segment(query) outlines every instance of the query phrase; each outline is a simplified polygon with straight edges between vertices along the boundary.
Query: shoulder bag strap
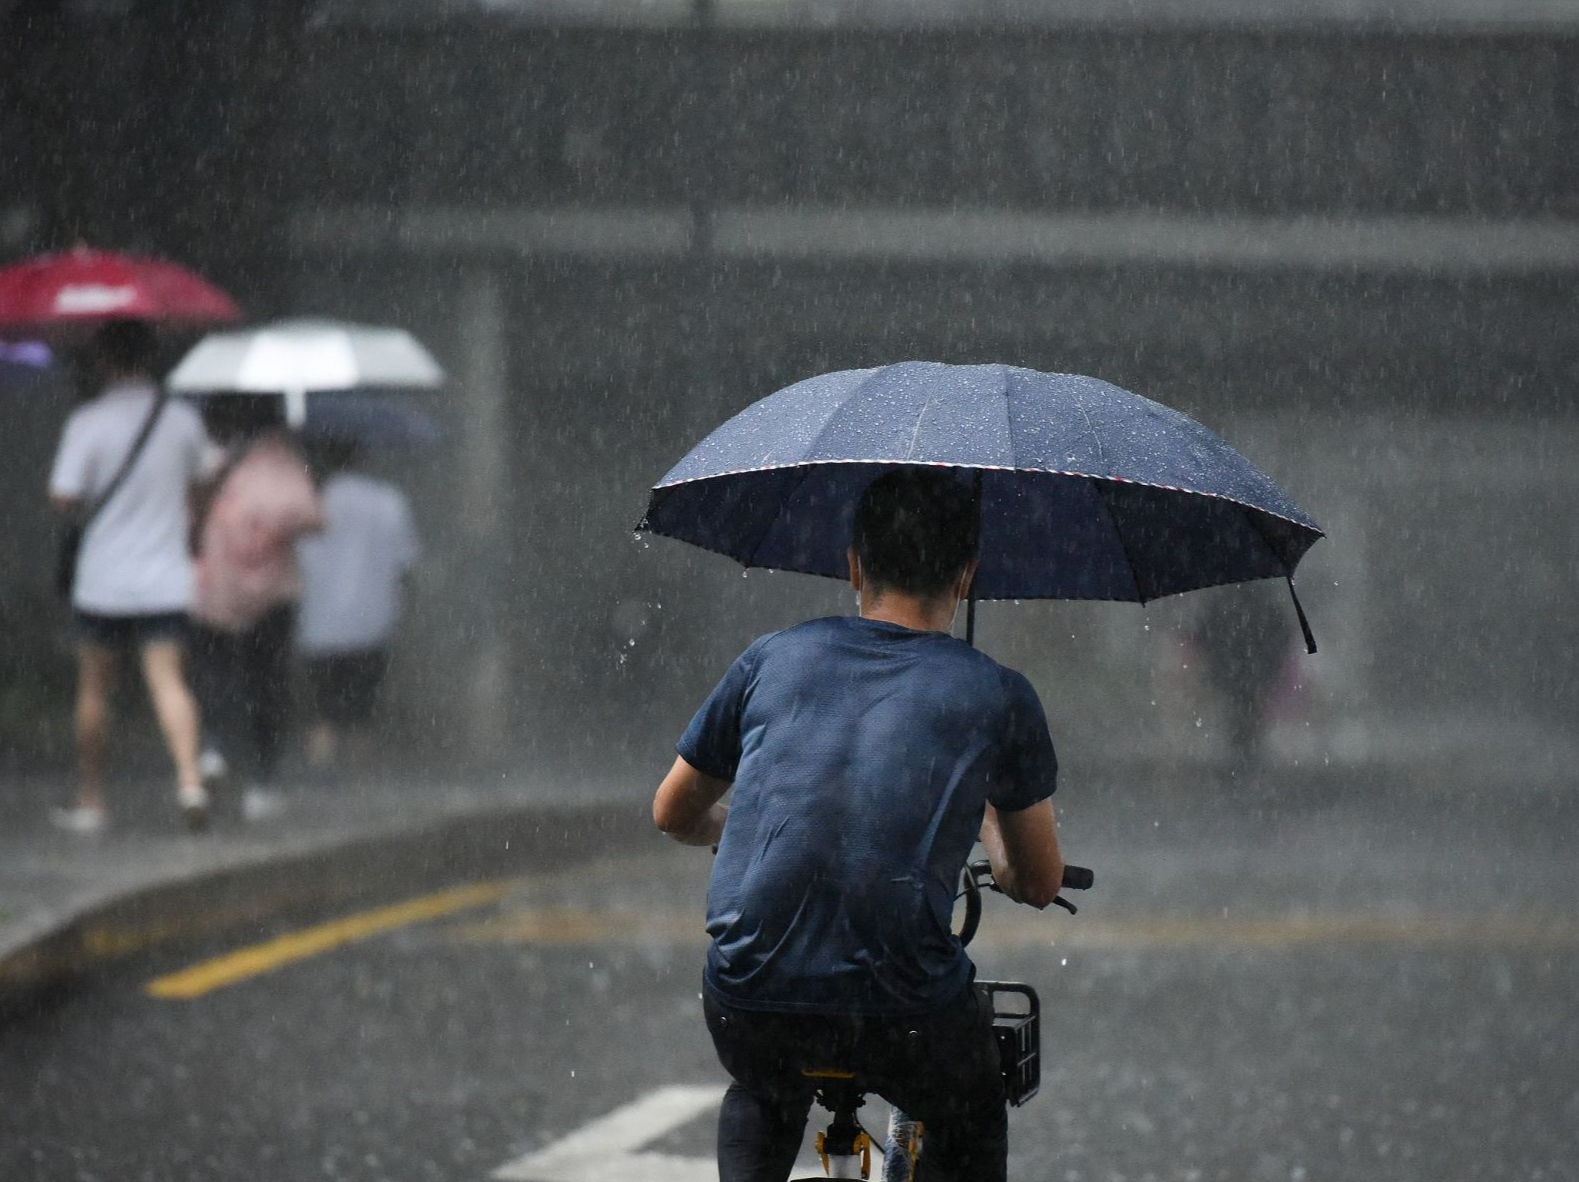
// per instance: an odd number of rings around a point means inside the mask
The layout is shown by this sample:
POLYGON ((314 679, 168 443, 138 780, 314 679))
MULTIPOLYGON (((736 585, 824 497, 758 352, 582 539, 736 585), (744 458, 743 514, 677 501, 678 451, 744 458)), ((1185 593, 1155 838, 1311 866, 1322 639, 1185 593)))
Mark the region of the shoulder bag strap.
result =
POLYGON ((89 506, 80 518, 79 526, 84 531, 120 488, 142 452, 163 409, 169 399, 168 391, 161 387, 156 394, 153 404, 142 423, 138 435, 109 485, 89 506))

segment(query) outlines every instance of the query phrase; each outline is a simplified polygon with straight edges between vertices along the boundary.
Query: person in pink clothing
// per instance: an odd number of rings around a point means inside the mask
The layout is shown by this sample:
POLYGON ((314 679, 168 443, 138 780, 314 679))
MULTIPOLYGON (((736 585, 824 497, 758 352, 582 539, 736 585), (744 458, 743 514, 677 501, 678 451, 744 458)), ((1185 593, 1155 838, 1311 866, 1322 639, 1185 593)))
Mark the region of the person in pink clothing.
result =
POLYGON ((196 533, 192 644, 205 723, 202 768, 211 781, 227 775, 233 759, 245 769, 252 784, 242 798, 244 814, 256 818, 278 805, 272 789, 289 722, 292 643, 295 613, 302 586, 296 555, 296 540, 323 528, 322 508, 304 458, 283 425, 277 397, 228 394, 212 397, 204 410, 211 435, 227 448, 227 460, 211 490, 196 533))

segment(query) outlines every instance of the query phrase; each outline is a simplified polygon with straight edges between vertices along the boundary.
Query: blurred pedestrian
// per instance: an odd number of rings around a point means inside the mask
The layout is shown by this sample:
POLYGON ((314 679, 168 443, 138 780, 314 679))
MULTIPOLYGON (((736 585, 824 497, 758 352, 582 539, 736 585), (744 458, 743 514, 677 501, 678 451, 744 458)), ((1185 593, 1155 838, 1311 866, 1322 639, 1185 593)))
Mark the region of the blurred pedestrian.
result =
POLYGON ((315 464, 324 475, 321 489, 325 526, 321 534, 301 540, 298 549, 305 582, 297 628, 297 648, 304 661, 311 700, 307 750, 308 765, 322 775, 333 776, 343 757, 352 767, 364 767, 371 748, 371 722, 402 607, 403 582, 419 557, 419 545, 407 499, 397 487, 358 470, 362 449, 350 439, 327 439, 314 446, 315 464))
POLYGON ((1260 758, 1274 713, 1273 708, 1294 650, 1287 614, 1282 608, 1275 585, 1264 582, 1209 589, 1197 595, 1187 640, 1204 669, 1206 682, 1220 701, 1230 758, 1235 769, 1250 769, 1260 758))
POLYGON ((94 337, 91 360, 103 387, 69 415, 49 477, 49 501, 58 512, 85 525, 68 589, 77 636, 78 687, 74 714, 79 776, 75 805, 51 813, 58 826, 78 833, 94 833, 105 827, 104 761, 118 657, 135 650, 176 775, 177 802, 191 829, 206 825, 209 801, 198 770, 199 712, 186 680, 182 653, 194 580, 188 549, 188 496, 204 475, 210 452, 203 425, 193 408, 162 396, 153 378, 158 342, 152 327, 139 320, 108 321, 94 337))
POLYGON ((275 784, 290 720, 293 632, 302 582, 296 554, 297 539, 324 527, 319 499, 305 457, 285 427, 281 399, 275 395, 225 393, 208 398, 204 411, 211 435, 224 447, 225 462, 207 494, 196 532, 196 584, 192 646, 195 678, 205 722, 201 767, 206 779, 220 780, 239 768, 249 781, 241 797, 243 815, 255 820, 279 811, 282 803, 275 784))

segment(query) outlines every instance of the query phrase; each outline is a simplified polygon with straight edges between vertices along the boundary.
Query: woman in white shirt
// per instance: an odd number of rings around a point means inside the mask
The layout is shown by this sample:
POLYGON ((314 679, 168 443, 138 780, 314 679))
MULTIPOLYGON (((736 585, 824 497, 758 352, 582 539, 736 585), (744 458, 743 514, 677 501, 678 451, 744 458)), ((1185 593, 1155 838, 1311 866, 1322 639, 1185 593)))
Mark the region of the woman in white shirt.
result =
MULTIPOLYGON (((97 833, 106 823, 103 766, 117 659, 122 652, 135 650, 177 778, 177 804, 193 829, 206 825, 209 801, 198 771, 198 711, 184 674, 182 644, 194 585, 188 547, 188 496, 204 475, 212 453, 200 419, 190 406, 170 399, 162 406, 142 449, 111 496, 93 518, 83 537, 71 599, 77 632, 78 682, 75 715, 80 780, 75 805, 52 814, 57 824, 74 832, 97 833)), ((106 380, 102 392, 76 409, 66 423, 49 479, 50 502, 57 511, 70 515, 90 505, 110 487, 157 401, 152 374, 157 338, 145 322, 109 321, 95 336, 96 359, 106 380)))

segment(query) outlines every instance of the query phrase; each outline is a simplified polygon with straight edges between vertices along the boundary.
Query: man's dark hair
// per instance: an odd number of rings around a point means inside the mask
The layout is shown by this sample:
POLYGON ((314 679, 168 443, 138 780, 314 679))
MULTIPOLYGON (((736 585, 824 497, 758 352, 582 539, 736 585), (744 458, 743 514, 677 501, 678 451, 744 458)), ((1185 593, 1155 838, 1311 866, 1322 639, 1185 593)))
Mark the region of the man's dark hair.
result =
POLYGON ((101 367, 109 373, 122 376, 151 374, 158 356, 158 341, 154 329, 145 321, 134 319, 115 319, 107 322, 98 329, 94 338, 94 351, 101 367))
POLYGON ((871 590, 891 589, 928 598, 946 592, 976 554, 979 534, 979 508, 975 493, 954 471, 934 468, 903 468, 887 473, 873 482, 864 493, 855 513, 852 544, 861 566, 864 581, 871 590))

